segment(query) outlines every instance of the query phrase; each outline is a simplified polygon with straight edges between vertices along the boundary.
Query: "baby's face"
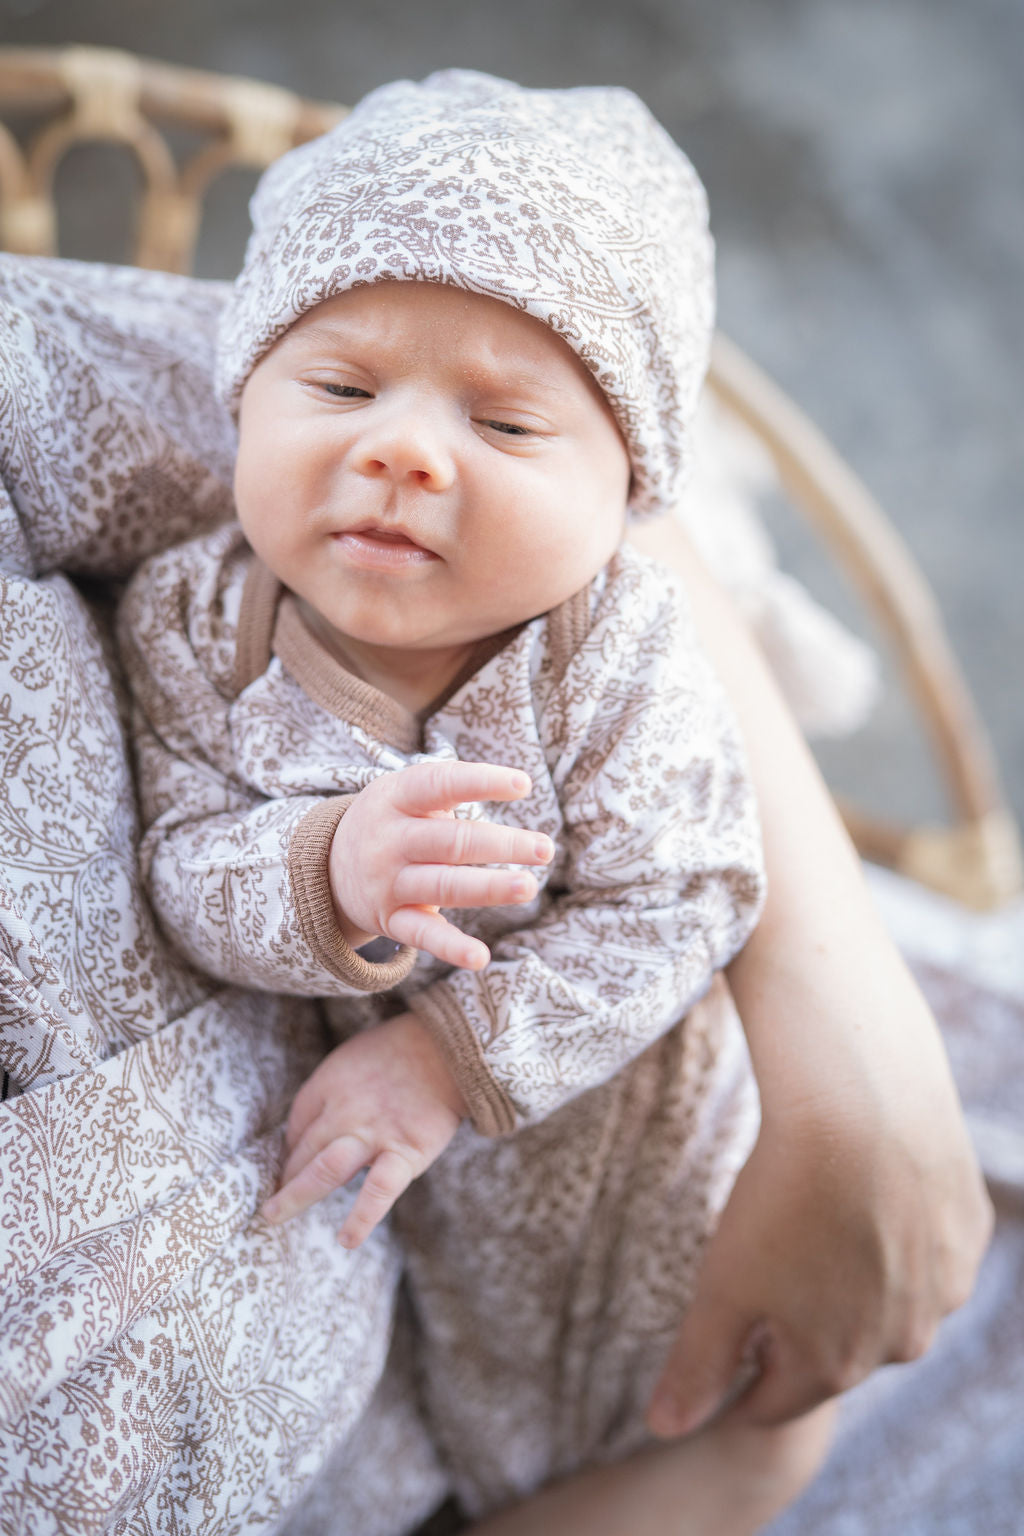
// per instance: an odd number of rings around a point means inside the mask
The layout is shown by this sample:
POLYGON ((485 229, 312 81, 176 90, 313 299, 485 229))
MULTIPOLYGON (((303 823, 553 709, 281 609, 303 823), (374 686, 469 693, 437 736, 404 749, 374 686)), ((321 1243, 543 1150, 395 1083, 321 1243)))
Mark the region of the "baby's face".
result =
POLYGON ((436 284, 387 282, 345 293, 320 305, 293 326, 254 370, 243 392, 235 489, 238 515, 250 542, 266 564, 336 632, 364 647, 452 651, 548 610, 585 585, 615 551, 623 531, 631 468, 624 443, 604 395, 569 346, 545 325, 499 301, 436 284))

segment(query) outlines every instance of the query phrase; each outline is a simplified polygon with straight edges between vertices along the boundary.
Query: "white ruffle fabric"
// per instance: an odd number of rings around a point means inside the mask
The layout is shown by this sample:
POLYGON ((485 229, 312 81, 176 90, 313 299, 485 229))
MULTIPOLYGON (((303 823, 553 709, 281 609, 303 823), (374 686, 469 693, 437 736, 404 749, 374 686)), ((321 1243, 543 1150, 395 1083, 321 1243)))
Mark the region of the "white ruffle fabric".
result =
POLYGON ((881 668, 877 652, 859 636, 851 632, 799 582, 780 569, 774 544, 758 510, 780 494, 779 479, 767 450, 743 423, 705 390, 694 419, 694 469, 684 495, 674 513, 706 565, 728 592, 750 625, 799 725, 809 738, 842 738, 860 729, 872 714, 881 692, 881 668))

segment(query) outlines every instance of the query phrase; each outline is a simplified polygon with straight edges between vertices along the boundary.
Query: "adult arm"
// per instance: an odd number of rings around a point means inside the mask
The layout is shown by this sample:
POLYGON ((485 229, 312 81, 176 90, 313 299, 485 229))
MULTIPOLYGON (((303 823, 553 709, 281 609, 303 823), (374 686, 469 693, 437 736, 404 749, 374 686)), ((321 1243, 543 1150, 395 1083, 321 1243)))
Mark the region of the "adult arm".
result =
POLYGON ((643 532, 638 542, 671 565, 686 582, 699 632, 741 723, 761 812, 768 885, 767 903, 757 931, 727 971, 745 1031, 762 1100, 762 1131, 708 1249, 697 1293, 655 1394, 650 1423, 658 1434, 683 1434, 722 1405, 745 1347, 755 1341, 762 1374, 732 1411, 765 1423, 783 1420, 852 1385, 881 1363, 914 1359, 926 1349, 942 1317, 967 1299, 990 1234, 992 1215, 935 1021, 875 911, 856 855, 808 750, 755 643, 678 528, 667 525, 643 532))

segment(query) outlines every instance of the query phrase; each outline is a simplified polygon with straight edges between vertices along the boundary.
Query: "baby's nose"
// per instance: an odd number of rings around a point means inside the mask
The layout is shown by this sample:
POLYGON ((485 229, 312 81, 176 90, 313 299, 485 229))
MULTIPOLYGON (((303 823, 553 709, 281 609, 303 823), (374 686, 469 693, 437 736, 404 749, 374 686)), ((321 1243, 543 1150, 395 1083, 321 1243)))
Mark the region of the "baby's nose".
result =
POLYGON ((355 456, 355 468, 369 477, 389 477, 397 483, 415 483, 427 489, 443 490, 452 484, 455 473, 454 456, 442 425, 432 413, 411 409, 390 414, 362 434, 355 456))

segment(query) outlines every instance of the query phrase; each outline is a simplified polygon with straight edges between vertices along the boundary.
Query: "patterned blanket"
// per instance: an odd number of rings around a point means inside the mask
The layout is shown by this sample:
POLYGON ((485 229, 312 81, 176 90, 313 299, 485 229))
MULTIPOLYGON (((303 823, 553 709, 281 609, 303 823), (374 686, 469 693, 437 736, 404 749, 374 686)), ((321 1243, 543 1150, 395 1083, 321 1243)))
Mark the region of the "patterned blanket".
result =
MULTIPOLYGON (((123 699, 107 621, 112 586, 146 554, 224 516, 230 508, 231 425, 210 394, 210 350, 222 290, 157 274, 0 258, 2 498, 0 504, 0 1059, 5 1097, 0 1116, 0 1528, 6 1533, 129 1531, 250 1532, 273 1525, 332 1454, 346 1485, 353 1533, 397 1533, 427 1514, 444 1491, 428 1442, 386 1371, 400 1263, 387 1234, 347 1255, 321 1209, 279 1231, 251 1219, 275 1175, 283 1120, 293 1092, 325 1049, 316 1012, 301 1002, 271 1017, 257 995, 219 989, 167 949, 141 896, 135 869, 135 799, 123 734, 123 699), (379 1410, 403 1446, 380 1493, 381 1458, 346 1450, 353 1425, 368 1435, 379 1410)), ((397 1344, 390 1372, 403 1371, 397 1344)))

